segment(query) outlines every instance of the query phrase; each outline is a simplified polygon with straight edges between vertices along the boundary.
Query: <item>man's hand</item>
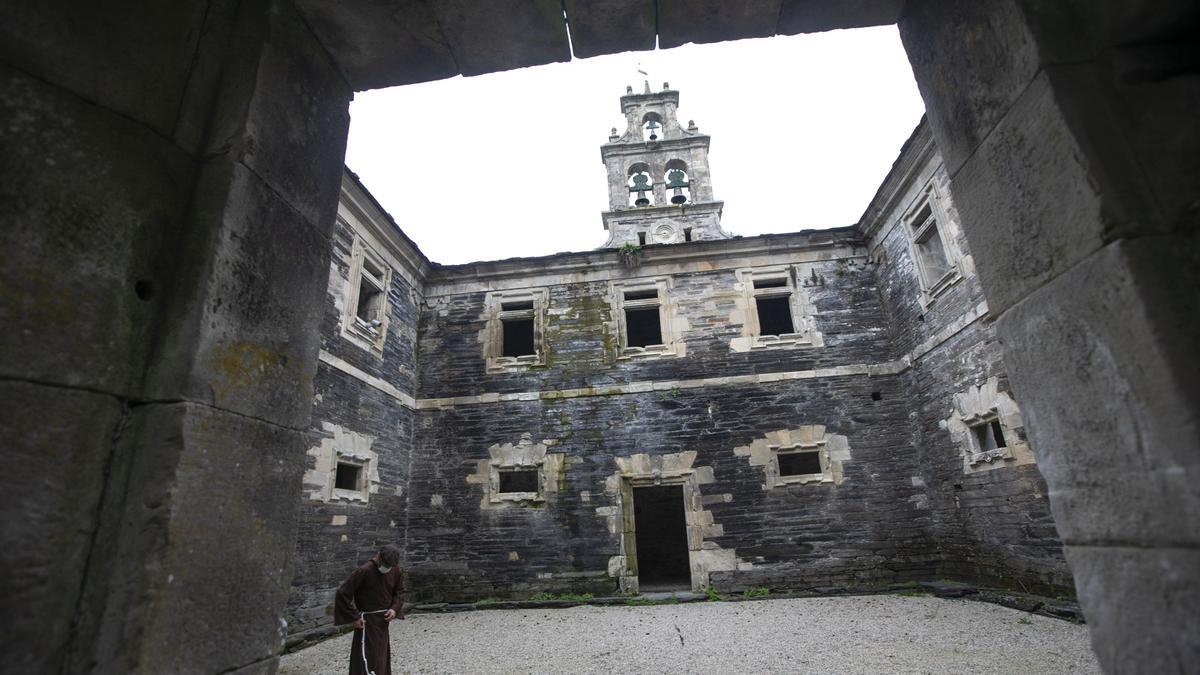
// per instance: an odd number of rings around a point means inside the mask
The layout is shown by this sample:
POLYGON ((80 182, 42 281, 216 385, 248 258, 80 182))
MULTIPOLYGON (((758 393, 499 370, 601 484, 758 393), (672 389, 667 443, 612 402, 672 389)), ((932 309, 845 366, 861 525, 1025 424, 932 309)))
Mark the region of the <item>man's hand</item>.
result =
POLYGON ((361 616, 360 618, 355 620, 352 625, 357 629, 364 629, 365 624, 364 620, 361 616))
POLYGON ((384 614, 384 619, 389 622, 395 618, 396 614, 394 610, 388 609, 384 614))

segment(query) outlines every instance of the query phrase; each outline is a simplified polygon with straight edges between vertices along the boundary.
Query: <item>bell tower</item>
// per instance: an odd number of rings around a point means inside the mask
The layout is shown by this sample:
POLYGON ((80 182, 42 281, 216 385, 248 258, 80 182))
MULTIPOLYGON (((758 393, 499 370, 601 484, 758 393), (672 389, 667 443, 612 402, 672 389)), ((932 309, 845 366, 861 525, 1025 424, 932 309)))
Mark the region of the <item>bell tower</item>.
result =
POLYGON ((713 199, 708 162, 709 136, 700 133, 694 122, 690 121, 685 129, 677 119, 679 93, 664 83, 662 91, 652 92, 647 81, 643 94, 635 94, 630 86, 619 101, 627 123, 623 133, 613 128, 607 143, 601 146, 601 153, 608 175, 610 204, 603 216, 604 227, 608 232, 607 249, 627 244, 663 244, 731 237, 719 226, 723 203, 713 199))

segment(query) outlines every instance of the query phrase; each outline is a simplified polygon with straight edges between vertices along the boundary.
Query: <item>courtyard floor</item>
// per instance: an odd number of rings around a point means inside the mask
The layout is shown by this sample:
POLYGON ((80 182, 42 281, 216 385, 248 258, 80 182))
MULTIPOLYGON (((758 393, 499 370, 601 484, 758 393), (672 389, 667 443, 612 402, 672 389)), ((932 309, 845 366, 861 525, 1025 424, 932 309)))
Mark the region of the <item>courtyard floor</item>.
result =
MULTIPOLYGON (((607 607, 585 606, 563 609, 493 610, 438 614, 416 614, 391 626, 393 673, 1077 673, 1099 673, 1084 626, 981 602, 928 597, 866 596, 850 597, 607 607)), ((283 657, 279 673, 346 673, 351 635, 346 634, 283 657)))

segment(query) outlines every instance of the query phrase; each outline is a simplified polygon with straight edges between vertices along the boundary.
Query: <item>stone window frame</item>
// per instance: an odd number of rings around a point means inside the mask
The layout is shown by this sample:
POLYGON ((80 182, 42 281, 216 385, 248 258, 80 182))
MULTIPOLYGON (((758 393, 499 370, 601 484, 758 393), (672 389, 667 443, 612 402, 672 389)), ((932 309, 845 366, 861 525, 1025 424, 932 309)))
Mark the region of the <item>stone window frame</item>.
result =
POLYGON ((494 444, 488 448, 488 458, 479 461, 475 471, 466 477, 467 483, 480 484, 484 487, 481 508, 487 509, 517 506, 539 506, 545 503, 548 495, 561 490, 566 461, 564 453, 547 452, 554 442, 551 438, 535 443, 530 432, 522 433, 517 443, 494 444), (514 469, 536 469, 538 473, 538 492, 500 492, 500 475, 502 471, 514 469))
POLYGON ((833 482, 832 466, 825 438, 811 441, 798 441, 784 445, 772 444, 768 446, 771 451, 770 465, 767 470, 769 476, 773 474, 775 485, 786 484, 829 483, 833 482), (821 470, 816 473, 783 475, 780 468, 779 458, 781 454, 796 454, 814 452, 818 455, 821 470))
POLYGON ((546 352, 545 337, 545 319, 548 302, 548 290, 544 288, 525 289, 488 292, 485 301, 485 310, 487 321, 485 352, 486 372, 492 374, 518 372, 527 370, 532 367, 544 365, 546 352), (503 356, 503 321, 507 318, 527 318, 531 316, 533 320, 533 337, 535 354, 515 357, 503 356), (503 310, 503 304, 514 302, 533 302, 533 310, 503 310))
POLYGON ((1013 466, 1036 463, 1033 453, 1025 438, 1023 418, 1015 402, 1008 393, 1000 390, 998 376, 993 376, 981 384, 969 387, 966 391, 954 394, 951 413, 942 423, 959 447, 963 460, 963 472, 967 474, 1013 466), (1006 442, 1006 446, 988 450, 980 447, 975 428, 994 421, 998 422, 1006 442))
POLYGON ((343 311, 340 333, 342 337, 372 353, 377 358, 382 359, 384 345, 390 321, 388 309, 393 270, 379 253, 374 250, 356 233, 352 244, 350 268, 343 303, 343 311), (358 317, 357 308, 363 283, 369 283, 381 292, 382 298, 374 320, 379 321, 379 326, 373 327, 358 317), (382 271, 382 278, 377 278, 364 269, 368 261, 382 271))
POLYGON ((961 258, 953 241, 953 232, 949 226, 950 218, 945 207, 945 199, 931 178, 918 194, 910 207, 901 218, 906 235, 909 254, 913 262, 922 291, 920 300, 922 307, 927 307, 939 296, 963 278, 961 258), (920 243, 930 236, 931 232, 937 232, 948 267, 946 272, 937 279, 931 279, 919 250, 920 243), (916 222, 926 209, 930 212, 928 217, 916 222))
POLYGON ((795 265, 783 265, 757 268, 744 268, 735 270, 736 283, 741 292, 743 336, 730 342, 731 350, 736 351, 789 348, 823 347, 823 336, 815 327, 816 307, 810 303, 805 289, 797 280, 799 275, 795 265), (757 302, 758 297, 772 297, 785 295, 789 298, 789 305, 793 326, 793 332, 780 335, 761 336, 757 302), (764 281, 785 279, 785 287, 755 289, 754 280, 764 281))
POLYGON ((753 440, 749 445, 734 448, 734 455, 747 457, 751 466, 761 466, 764 472, 763 491, 796 486, 833 484, 841 485, 844 480, 844 464, 851 459, 850 446, 846 436, 827 432, 825 425, 804 425, 796 428, 773 431, 753 440), (787 476, 781 475, 778 458, 780 453, 797 452, 810 452, 815 450, 819 455, 822 472, 787 476))
POLYGON ((360 505, 369 504, 371 494, 379 490, 378 455, 372 448, 375 438, 365 434, 354 432, 328 422, 322 422, 324 436, 318 445, 309 449, 307 454, 314 458, 312 467, 306 471, 303 481, 306 488, 314 488, 309 494, 310 499, 321 502, 360 505), (346 490, 335 487, 338 463, 350 463, 362 467, 360 475, 360 488, 356 490, 346 490))
POLYGON ((671 291, 673 286, 670 276, 663 276, 610 282, 609 299, 616 331, 616 359, 621 360, 668 358, 683 356, 685 352, 679 329, 671 291), (627 347, 626 308, 646 308, 657 306, 659 310, 659 324, 663 343, 644 347, 627 347), (625 300, 626 292, 646 291, 651 289, 657 290, 657 298, 641 300, 625 300))
POLYGON ((372 459, 348 454, 338 451, 334 460, 334 468, 330 476, 330 495, 331 501, 339 500, 346 501, 357 501, 365 504, 369 502, 369 478, 372 459), (336 487, 337 467, 343 464, 349 464, 359 467, 358 480, 359 486, 355 491, 336 487))

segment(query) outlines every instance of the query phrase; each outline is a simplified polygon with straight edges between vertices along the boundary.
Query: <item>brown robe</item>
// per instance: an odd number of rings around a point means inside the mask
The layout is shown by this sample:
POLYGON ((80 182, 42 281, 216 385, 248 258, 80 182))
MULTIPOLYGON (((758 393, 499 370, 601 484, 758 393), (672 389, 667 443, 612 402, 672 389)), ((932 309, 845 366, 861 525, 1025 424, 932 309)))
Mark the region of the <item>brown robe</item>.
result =
MULTIPOLYGON (((385 574, 380 572, 374 558, 356 569, 338 589, 335 600, 335 624, 340 625, 352 623, 360 617, 360 613, 391 608, 397 613, 395 619, 403 619, 403 608, 405 589, 402 573, 399 567, 394 567, 385 574)), ((384 613, 366 614, 364 618, 367 643, 366 662, 374 675, 391 675, 390 664, 390 643, 388 633, 388 623, 384 618, 384 613)), ((349 672, 353 675, 367 675, 361 648, 364 630, 355 629, 352 644, 349 672)))

